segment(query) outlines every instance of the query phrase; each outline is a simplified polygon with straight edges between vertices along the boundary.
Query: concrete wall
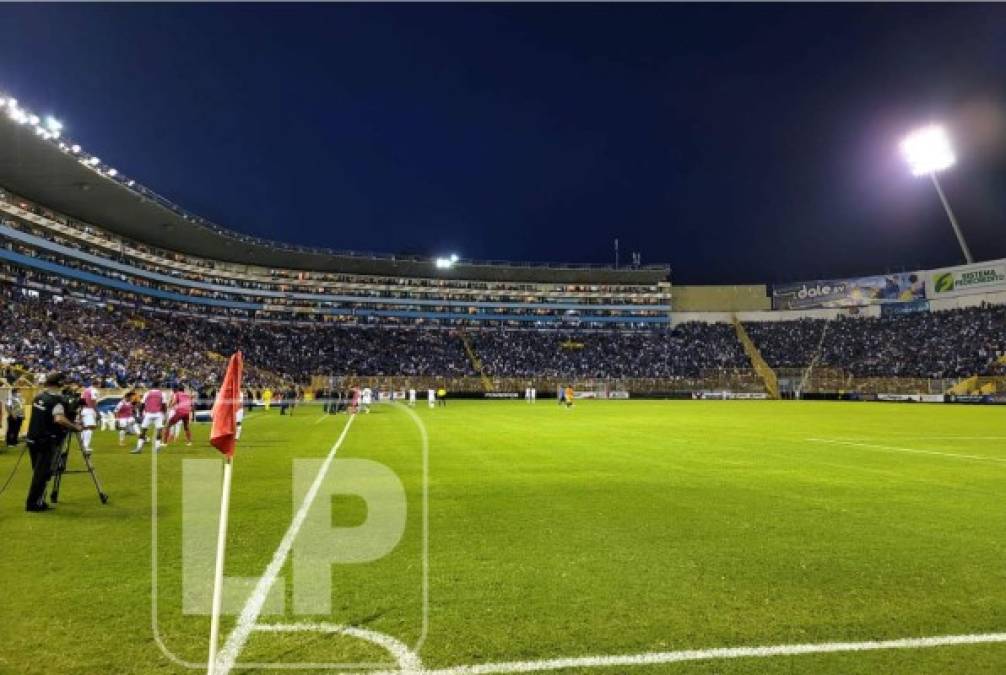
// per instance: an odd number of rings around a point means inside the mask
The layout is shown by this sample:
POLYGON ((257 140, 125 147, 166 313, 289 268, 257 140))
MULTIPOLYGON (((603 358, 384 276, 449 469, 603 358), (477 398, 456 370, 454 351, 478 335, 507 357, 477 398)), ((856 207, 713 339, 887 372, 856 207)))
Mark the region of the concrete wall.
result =
POLYGON ((996 292, 992 293, 984 293, 958 296, 956 297, 934 299, 929 301, 929 306, 932 311, 938 311, 980 306, 983 303, 998 304, 1006 304, 1006 292, 996 292))
MULTIPOLYGON (((850 317, 877 317, 881 315, 881 307, 877 305, 863 307, 827 309, 738 311, 736 315, 741 322, 792 321, 805 318, 834 320, 841 316, 850 317)), ((671 319, 672 326, 691 321, 710 323, 731 323, 735 312, 683 312, 673 311, 671 319)))
POLYGON ((674 312, 725 312, 767 310, 771 309, 771 302, 766 285, 755 285, 723 286, 672 286, 672 306, 674 312))

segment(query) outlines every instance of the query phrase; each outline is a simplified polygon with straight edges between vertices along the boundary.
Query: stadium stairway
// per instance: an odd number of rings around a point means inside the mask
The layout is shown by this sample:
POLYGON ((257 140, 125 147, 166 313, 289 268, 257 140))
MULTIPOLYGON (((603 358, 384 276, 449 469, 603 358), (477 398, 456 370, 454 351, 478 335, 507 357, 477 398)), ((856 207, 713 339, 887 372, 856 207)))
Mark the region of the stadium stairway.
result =
POLYGON ((805 391, 813 373, 814 368, 818 363, 822 354, 824 341, 826 338, 830 322, 825 321, 816 348, 815 352, 809 364, 802 375, 799 387, 800 391, 805 391))
POLYGON ((753 368, 762 380, 767 394, 773 399, 779 399, 780 395, 777 376, 773 369, 769 366, 754 343, 749 336, 745 328, 734 313, 732 319, 737 335, 751 363, 753 368))
POLYGON ((493 383, 486 373, 481 361, 478 357, 467 336, 463 329, 459 329, 458 334, 461 340, 466 354, 475 372, 479 373, 483 386, 485 392, 493 392, 493 383))

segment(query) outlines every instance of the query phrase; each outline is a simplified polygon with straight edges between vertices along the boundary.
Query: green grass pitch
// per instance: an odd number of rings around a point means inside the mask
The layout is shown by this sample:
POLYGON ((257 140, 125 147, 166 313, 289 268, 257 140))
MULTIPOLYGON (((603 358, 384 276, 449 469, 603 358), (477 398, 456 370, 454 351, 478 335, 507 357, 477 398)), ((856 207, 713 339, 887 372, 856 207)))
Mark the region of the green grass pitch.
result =
MULTIPOLYGON (((354 420, 331 468, 336 473, 343 458, 366 458, 388 466, 402 480, 409 514, 401 540, 391 553, 373 562, 332 565, 332 613, 323 617, 293 614, 291 561, 282 570, 288 608, 285 616, 262 615, 260 623, 328 623, 358 626, 415 645, 426 668, 689 650, 997 633, 1006 631, 1006 425, 1002 408, 903 404, 784 402, 580 402, 572 411, 546 402, 452 402, 444 409, 415 408, 428 434, 428 529, 423 522, 423 454, 419 430, 405 411, 384 404, 354 420), (424 634, 424 569, 428 576, 428 623, 424 634)), ((130 456, 108 432, 97 434, 95 462, 112 500, 102 507, 86 475, 67 475, 56 512, 30 515, 22 511, 29 475, 25 462, 0 502, 0 673, 189 673, 163 654, 153 633, 178 660, 204 663, 209 619, 182 612, 182 461, 191 458, 216 458, 201 424, 193 448, 175 445, 157 457, 156 556, 152 547, 152 456, 130 456)), ((348 420, 306 405, 291 418, 263 412, 250 413, 236 458, 227 564, 228 576, 260 577, 294 517, 290 469, 294 458, 325 458, 348 420)), ((560 669, 560 673, 1005 673, 1006 643, 927 648, 560 669)), ((240 654, 240 663, 391 663, 386 651, 368 642, 341 635, 306 631, 293 633, 254 632, 240 654)), ((324 505, 337 525, 351 527, 367 520, 367 506, 359 497, 339 496, 324 505)), ((0 451, 0 479, 12 469, 18 450, 0 451)), ((236 623, 230 615, 222 620, 225 639, 236 623)))

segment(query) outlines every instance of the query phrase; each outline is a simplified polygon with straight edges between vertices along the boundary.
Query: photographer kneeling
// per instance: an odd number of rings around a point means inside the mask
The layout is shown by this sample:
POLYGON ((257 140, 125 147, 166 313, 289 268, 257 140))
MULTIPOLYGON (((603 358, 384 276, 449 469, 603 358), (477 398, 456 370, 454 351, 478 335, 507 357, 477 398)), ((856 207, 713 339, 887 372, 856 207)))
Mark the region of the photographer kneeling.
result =
POLYGON ((45 499, 45 491, 52 474, 54 464, 67 430, 80 431, 81 427, 69 418, 61 388, 65 379, 63 373, 53 373, 46 378, 44 391, 35 396, 32 405, 32 411, 27 434, 27 440, 33 472, 32 480, 26 502, 26 510, 30 512, 46 511, 50 508, 45 499))

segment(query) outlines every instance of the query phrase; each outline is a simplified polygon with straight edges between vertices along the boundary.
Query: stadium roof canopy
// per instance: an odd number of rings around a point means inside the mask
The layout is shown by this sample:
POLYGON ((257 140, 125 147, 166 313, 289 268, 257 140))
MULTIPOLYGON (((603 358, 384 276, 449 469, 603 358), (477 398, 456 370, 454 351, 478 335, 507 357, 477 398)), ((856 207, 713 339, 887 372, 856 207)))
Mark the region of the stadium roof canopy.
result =
POLYGON ((128 238, 169 250, 221 261, 267 267, 394 276, 451 278, 456 279, 570 283, 655 283, 668 279, 668 266, 649 266, 637 269, 586 265, 459 261, 448 269, 438 269, 431 258, 331 251, 262 240, 220 227, 189 213, 153 191, 100 164, 68 141, 43 137, 34 125, 16 122, 7 115, 0 115, 0 186, 54 210, 128 238))

